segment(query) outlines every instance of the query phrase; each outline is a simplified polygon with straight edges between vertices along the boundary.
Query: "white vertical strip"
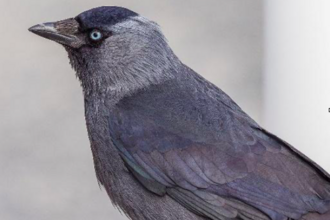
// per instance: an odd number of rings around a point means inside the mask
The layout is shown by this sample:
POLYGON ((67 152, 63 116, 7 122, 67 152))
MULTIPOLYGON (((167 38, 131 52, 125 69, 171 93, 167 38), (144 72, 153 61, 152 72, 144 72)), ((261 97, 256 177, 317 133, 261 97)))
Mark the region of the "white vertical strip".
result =
POLYGON ((328 110, 330 106, 330 0, 266 0, 265 5, 265 66, 264 89, 264 113, 263 117, 264 127, 287 141, 325 168, 330 173, 330 114, 328 110))

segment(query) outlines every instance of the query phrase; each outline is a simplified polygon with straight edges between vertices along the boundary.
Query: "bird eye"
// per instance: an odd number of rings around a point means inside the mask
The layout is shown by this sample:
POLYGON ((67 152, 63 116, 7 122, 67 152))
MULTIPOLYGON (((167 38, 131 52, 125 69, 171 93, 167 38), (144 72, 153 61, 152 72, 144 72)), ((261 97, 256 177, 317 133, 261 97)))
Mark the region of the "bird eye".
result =
POLYGON ((98 40, 102 39, 103 36, 101 32, 97 30, 94 30, 90 32, 90 39, 94 41, 100 41, 98 40))

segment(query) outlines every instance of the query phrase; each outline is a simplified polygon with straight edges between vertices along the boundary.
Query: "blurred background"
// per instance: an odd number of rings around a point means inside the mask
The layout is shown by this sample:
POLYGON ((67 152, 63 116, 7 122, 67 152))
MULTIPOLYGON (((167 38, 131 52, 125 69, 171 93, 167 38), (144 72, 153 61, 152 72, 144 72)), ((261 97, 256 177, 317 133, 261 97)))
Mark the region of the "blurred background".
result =
POLYGON ((21 219, 27 220, 44 219, 50 220, 95 219, 108 219, 121 220, 126 219, 111 204, 104 190, 100 190, 95 176, 90 148, 85 125, 82 92, 74 72, 69 65, 66 52, 61 46, 32 34, 27 31, 29 27, 38 23, 73 17, 85 10, 102 5, 114 5, 127 7, 156 22, 160 25, 171 46, 182 61, 229 94, 250 116, 267 129, 280 136, 330 171, 329 147, 330 143, 330 113, 329 78, 330 41, 329 18, 330 5, 324 0, 284 0, 268 1, 256 0, 160 1, 142 0, 138 1, 118 0, 69 0, 37 0, 21 1, 0 0, 1 21, 0 66, 0 219, 12 220, 21 219))

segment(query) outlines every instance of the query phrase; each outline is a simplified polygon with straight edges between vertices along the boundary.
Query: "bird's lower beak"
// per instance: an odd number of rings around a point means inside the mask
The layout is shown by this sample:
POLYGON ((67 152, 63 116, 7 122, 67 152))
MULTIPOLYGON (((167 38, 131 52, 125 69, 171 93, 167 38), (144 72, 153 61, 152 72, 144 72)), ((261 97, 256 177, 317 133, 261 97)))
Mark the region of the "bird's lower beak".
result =
POLYGON ((72 47, 77 48, 81 46, 83 42, 82 41, 77 34, 78 32, 78 23, 73 19, 69 19, 65 20, 56 22, 51 22, 40 24, 38 24, 29 28, 28 30, 38 35, 56 42, 64 45, 72 47))

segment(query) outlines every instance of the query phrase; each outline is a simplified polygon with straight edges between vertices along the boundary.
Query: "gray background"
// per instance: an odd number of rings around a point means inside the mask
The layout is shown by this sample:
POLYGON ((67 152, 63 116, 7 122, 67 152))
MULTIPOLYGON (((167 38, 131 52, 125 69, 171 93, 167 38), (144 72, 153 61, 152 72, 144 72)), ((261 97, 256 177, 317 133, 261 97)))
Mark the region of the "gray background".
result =
POLYGON ((54 43, 36 36, 27 31, 28 27, 41 22, 54 21, 75 16, 82 11, 101 5, 117 5, 127 7, 159 23, 168 39, 171 46, 183 62, 223 89, 248 113, 260 123, 261 116, 262 20, 262 0, 214 0, 202 1, 198 0, 174 1, 122 1, 80 0, 75 1, 53 0, 32 0, 26 1, 0 0, 1 23, 0 51, 0 138, 0 219, 8 220, 21 219, 27 220, 52 219, 70 220, 77 219, 125 219, 111 204, 104 190, 99 189, 94 172, 91 154, 84 121, 82 92, 74 73, 71 69, 64 49, 54 43))

